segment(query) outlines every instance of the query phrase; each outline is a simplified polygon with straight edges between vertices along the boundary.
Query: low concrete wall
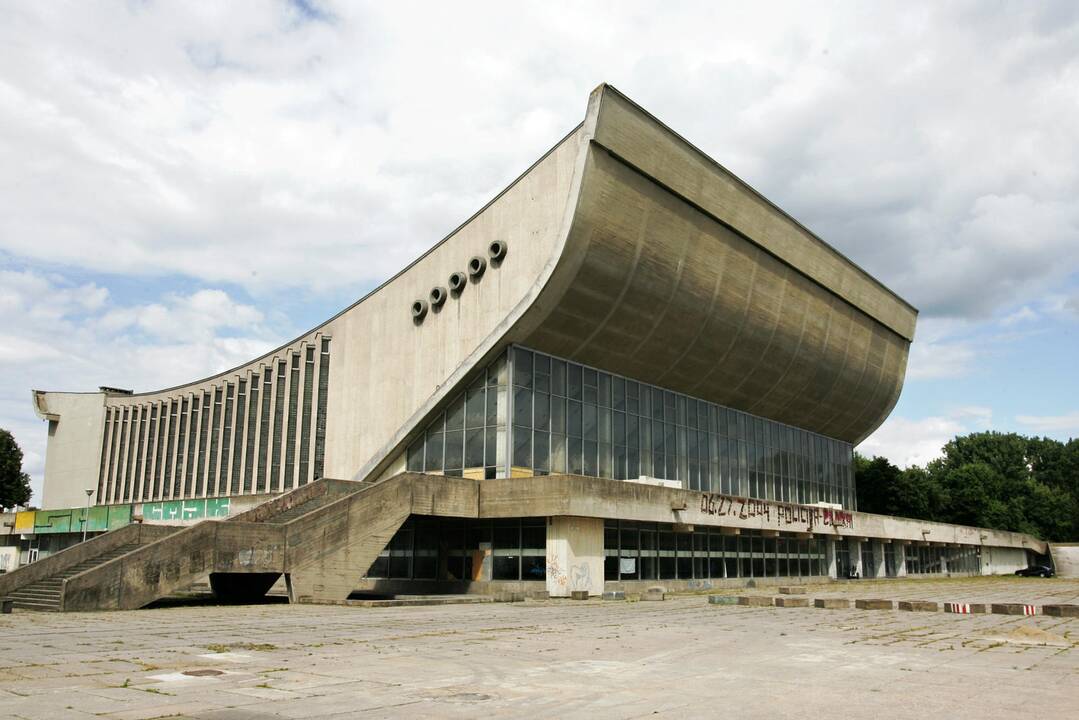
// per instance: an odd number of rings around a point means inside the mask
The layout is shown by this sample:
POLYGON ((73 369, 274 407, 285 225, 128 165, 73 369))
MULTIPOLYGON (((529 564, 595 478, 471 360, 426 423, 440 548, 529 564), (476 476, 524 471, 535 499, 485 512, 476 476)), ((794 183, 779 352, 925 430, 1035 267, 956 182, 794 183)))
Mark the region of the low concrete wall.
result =
POLYGON ((743 589, 749 586, 749 582, 753 581, 753 587, 766 588, 807 583, 829 583, 834 581, 826 576, 807 577, 743 578, 709 579, 691 579, 617 580, 609 580, 605 582, 605 591, 642 592, 649 587, 660 586, 671 592, 705 592, 720 589, 743 589))
POLYGON ((362 578, 356 582, 354 591, 388 595, 464 594, 478 594, 485 595, 505 592, 524 593, 526 596, 546 592, 546 581, 520 581, 504 580, 482 581, 453 581, 415 580, 384 578, 362 578))

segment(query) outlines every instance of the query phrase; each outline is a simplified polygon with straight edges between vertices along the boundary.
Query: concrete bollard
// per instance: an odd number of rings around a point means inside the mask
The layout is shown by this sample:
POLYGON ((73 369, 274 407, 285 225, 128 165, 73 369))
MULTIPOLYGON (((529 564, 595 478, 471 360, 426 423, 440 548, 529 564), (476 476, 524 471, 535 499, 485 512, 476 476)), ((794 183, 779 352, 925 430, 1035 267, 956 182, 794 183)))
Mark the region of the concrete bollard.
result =
POLYGON ((738 605, 738 596, 718 595, 710 595, 708 598, 708 603, 712 605, 738 605))
POLYGON ((664 588, 660 587, 650 587, 641 595, 641 600, 648 601, 662 601, 666 599, 666 593, 664 588))
POLYGON ((806 594, 807 590, 806 586, 779 586, 779 593, 785 595, 802 594, 806 594))
POLYGON ((549 592, 545 590, 543 591, 530 591, 527 596, 529 599, 537 601, 549 599, 549 592))
POLYGON ((939 607, 937 602, 920 600, 914 600, 910 601, 898 601, 898 609, 902 611, 914 611, 937 612, 939 607))
POLYGON ((850 600, 845 598, 818 598, 814 600, 814 607, 824 609, 850 609, 850 600))
POLYGON ((1044 615, 1056 617, 1079 617, 1079 605, 1073 604, 1052 604, 1041 606, 1044 615))
POLYGON ((1029 605, 1016 603, 1003 603, 1001 604, 991 604, 991 611, 993 614, 1018 615, 1032 616, 1037 614, 1037 607, 1033 605, 1029 605))
POLYGON ((571 599, 576 600, 589 600, 589 592, 586 590, 571 590, 571 599))
POLYGON ((738 596, 738 605, 752 607, 772 607, 774 603, 772 596, 738 596))
POLYGON ((626 599, 625 591, 606 591, 601 596, 603 600, 612 601, 621 601, 626 599))
POLYGON ((0 613, 5 614, 11 614, 13 607, 13 599, 6 597, 2 597, 0 600, 0 613))
POLYGON ((876 599, 858 599, 854 601, 856 609, 873 610, 893 610, 895 606, 894 601, 890 600, 876 599))
POLYGON ((804 597, 778 596, 774 598, 774 603, 776 607, 809 607, 809 599, 804 597))
POLYGON ((962 614, 983 614, 987 612, 987 608, 986 604, 978 603, 967 603, 947 602, 943 604, 945 613, 962 614))
POLYGON ((524 594, 520 592, 505 591, 501 591, 494 594, 493 599, 496 602, 524 602, 524 594))

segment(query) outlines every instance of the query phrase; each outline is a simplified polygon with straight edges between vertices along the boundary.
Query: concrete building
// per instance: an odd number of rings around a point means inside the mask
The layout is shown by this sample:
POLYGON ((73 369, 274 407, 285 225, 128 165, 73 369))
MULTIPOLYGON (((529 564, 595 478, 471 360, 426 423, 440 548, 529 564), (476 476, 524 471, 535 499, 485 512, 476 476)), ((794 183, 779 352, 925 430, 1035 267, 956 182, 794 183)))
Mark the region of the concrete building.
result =
MULTIPOLYGON (((199 569, 203 576, 286 575, 293 599, 340 600, 356 589, 423 587, 485 589, 498 582, 560 594, 638 584, 695 587, 785 577, 1010 572, 1046 545, 1025 535, 869 515, 855 511, 852 448, 881 424, 898 400, 917 317, 916 309, 611 86, 591 93, 584 121, 492 201, 403 271, 332 319, 262 357, 213 377, 146 394, 103 388, 95 393, 33 391, 34 408, 48 424, 44 509, 29 517, 17 516, 8 529, 23 538, 25 561, 40 538, 123 527, 192 524, 218 528, 202 539, 218 553, 265 552, 265 563, 199 569), (357 514, 314 564, 289 557, 289 533, 313 533, 334 509, 357 514), (283 550, 280 556, 237 535, 240 527, 283 550), (90 515, 80 509, 93 494, 90 515)), ((164 529, 173 547, 192 542, 164 529)))

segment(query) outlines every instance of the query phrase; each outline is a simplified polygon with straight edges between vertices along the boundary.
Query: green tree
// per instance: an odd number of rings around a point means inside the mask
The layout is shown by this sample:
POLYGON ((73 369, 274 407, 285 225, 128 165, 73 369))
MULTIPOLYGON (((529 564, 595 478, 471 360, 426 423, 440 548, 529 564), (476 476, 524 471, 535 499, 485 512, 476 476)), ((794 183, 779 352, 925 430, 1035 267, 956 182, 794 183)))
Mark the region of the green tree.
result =
POLYGON ((30 478, 22 469, 23 454, 11 433, 7 430, 0 428, 0 508, 7 508, 28 504, 31 497, 30 478))
POLYGON ((864 512, 894 515, 901 504, 896 496, 901 472, 899 468, 883 457, 877 456, 870 460, 856 453, 854 458, 855 468, 855 483, 858 509, 864 512))
POLYGON ((885 458, 877 456, 871 460, 855 453, 855 479, 858 507, 860 511, 881 514, 922 519, 937 519, 945 494, 937 485, 933 476, 924 469, 917 466, 901 470, 885 458))
POLYGON ((870 512, 1028 533, 1047 540, 1065 541, 1079 539, 1079 439, 1064 443, 1048 438, 1029 438, 1013 433, 982 432, 954 438, 942 448, 942 456, 921 467, 915 466, 900 470, 883 458, 867 459, 857 454, 855 458, 855 472, 859 509, 870 512))
POLYGON ((939 520, 947 495, 928 471, 918 466, 912 466, 901 471, 895 494, 896 499, 894 515, 929 520, 939 520))
MULTIPOLYGON (((947 492, 947 501, 944 507, 944 514, 948 522, 959 524, 984 527, 989 526, 989 518, 993 502, 997 497, 997 490, 1002 484, 1002 478, 995 468, 984 462, 969 462, 953 468, 945 468, 941 481, 947 492)), ((996 507, 993 514, 1000 520, 1003 513, 996 507)))

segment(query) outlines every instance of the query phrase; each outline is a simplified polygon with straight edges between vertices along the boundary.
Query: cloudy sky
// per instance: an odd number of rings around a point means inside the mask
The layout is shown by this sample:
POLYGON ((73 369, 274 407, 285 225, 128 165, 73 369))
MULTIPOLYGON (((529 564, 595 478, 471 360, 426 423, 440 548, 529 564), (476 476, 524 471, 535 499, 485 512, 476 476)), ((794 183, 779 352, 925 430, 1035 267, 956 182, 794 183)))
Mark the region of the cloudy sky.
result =
POLYGON ((1068 439, 1079 430, 1079 3, 1042 3, 558 3, 88 2, 8 3, 0 29, 0 426, 14 431, 37 489, 44 470, 45 427, 31 412, 30 389, 91 390, 104 384, 149 391, 225 369, 297 335, 380 283, 468 217, 581 120, 589 91, 604 80, 615 85, 893 288, 921 311, 906 387, 892 418, 860 448, 903 465, 928 461, 956 433, 996 428, 1068 439))

